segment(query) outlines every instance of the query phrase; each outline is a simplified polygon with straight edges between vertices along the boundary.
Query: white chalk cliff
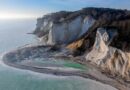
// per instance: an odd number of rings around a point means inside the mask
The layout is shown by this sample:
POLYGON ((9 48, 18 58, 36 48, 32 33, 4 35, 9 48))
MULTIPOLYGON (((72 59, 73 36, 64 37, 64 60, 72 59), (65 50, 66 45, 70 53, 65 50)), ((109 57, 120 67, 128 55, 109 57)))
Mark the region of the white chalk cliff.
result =
POLYGON ((50 45, 63 44, 67 44, 72 42, 78 39, 84 35, 94 23, 95 21, 92 17, 88 16, 84 17, 79 16, 71 20, 63 22, 57 23, 53 22, 52 20, 48 20, 46 19, 42 21, 42 25, 41 22, 38 26, 40 27, 40 31, 45 34, 41 35, 43 36, 39 38, 40 42, 44 43, 46 45, 50 45))
POLYGON ((118 76, 124 78, 126 80, 130 80, 130 54, 128 53, 126 53, 116 48, 109 46, 109 45, 114 37, 117 35, 117 31, 115 30, 107 30, 103 28, 99 28, 97 31, 95 43, 92 50, 87 54, 86 59, 87 60, 91 61, 93 63, 97 64, 97 66, 98 66, 103 70, 108 73, 114 76, 118 76))

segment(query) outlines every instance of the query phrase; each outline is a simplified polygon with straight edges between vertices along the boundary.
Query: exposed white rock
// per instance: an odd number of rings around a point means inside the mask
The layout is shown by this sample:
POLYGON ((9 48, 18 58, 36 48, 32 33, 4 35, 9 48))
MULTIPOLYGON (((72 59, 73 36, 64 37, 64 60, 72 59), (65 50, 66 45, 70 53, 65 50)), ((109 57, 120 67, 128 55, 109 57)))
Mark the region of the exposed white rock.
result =
POLYGON ((80 33, 79 36, 80 37, 88 31, 88 29, 94 25, 95 21, 91 16, 86 16, 83 21, 82 24, 82 28, 80 33))
POLYGON ((48 38, 48 34, 44 35, 43 37, 39 38, 38 44, 45 45, 47 44, 48 38))
POLYGON ((53 29, 50 29, 48 38, 48 42, 46 43, 53 45, 59 43, 57 44, 64 43, 65 43, 66 39, 65 37, 67 32, 67 28, 66 30, 67 24, 66 23, 63 23, 59 24, 54 24, 52 28, 53 29))
POLYGON ((40 41, 49 45, 62 44, 67 44, 72 42, 76 40, 85 34, 88 30, 94 23, 95 21, 92 17, 88 16, 84 17, 86 18, 79 16, 69 21, 65 21, 58 23, 56 23, 48 19, 47 21, 47 19, 43 20, 42 25, 40 24, 39 26, 37 25, 42 33, 44 33, 42 37, 41 36, 40 41))
POLYGON ((108 34, 106 34, 106 30, 102 28, 99 28, 97 31, 95 43, 92 50, 86 57, 88 60, 93 60, 91 61, 96 63, 100 62, 100 60, 104 58, 106 55, 108 51, 109 50, 107 45, 105 43, 106 40, 108 40, 108 34))
POLYGON ((91 50, 89 54, 87 54, 86 59, 87 60, 91 61, 91 62, 96 64, 103 70, 106 72, 111 73, 111 75, 115 75, 120 76, 126 80, 130 80, 130 54, 122 51, 116 48, 109 46, 109 44, 110 44, 112 40, 117 34, 116 30, 106 30, 102 28, 99 28, 97 31, 97 33, 95 43, 92 50, 91 50))

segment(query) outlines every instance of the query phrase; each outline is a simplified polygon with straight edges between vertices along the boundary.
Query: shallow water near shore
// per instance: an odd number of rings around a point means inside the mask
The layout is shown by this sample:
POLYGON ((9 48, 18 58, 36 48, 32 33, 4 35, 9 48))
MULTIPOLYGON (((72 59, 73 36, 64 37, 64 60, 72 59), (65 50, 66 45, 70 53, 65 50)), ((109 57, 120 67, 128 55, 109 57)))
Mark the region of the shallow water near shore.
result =
MULTIPOLYGON (((0 61, 0 90, 117 90, 112 87, 111 86, 100 83, 93 80, 83 78, 74 76, 59 76, 44 74, 34 72, 26 70, 22 70, 7 66, 2 63, 2 61, 0 61)), ((5 20, 7 21, 0 21, 0 44, 0 53, 2 53, 7 51, 12 50, 23 45, 30 43, 35 42, 35 37, 31 35, 25 34, 31 32, 34 30, 36 22, 35 20, 15 20, 9 21, 5 20)), ((81 68, 82 69, 83 67, 79 65, 76 65, 72 63, 58 62, 54 62, 57 64, 61 63, 65 65, 67 67, 81 68)), ((45 62, 48 63, 55 63, 53 62, 45 62)))

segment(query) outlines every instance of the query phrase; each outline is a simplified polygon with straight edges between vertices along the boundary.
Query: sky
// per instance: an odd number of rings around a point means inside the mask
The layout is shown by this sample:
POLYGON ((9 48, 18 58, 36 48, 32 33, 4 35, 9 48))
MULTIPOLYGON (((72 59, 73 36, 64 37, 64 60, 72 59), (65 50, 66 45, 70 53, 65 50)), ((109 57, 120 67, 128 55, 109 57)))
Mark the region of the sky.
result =
POLYGON ((64 10, 71 11, 78 10, 85 7, 99 7, 112 8, 125 9, 129 9, 130 11, 130 0, 0 0, 0 19, 3 19, 7 18, 5 19, 16 18, 33 18, 40 17, 48 13, 53 12, 64 10))

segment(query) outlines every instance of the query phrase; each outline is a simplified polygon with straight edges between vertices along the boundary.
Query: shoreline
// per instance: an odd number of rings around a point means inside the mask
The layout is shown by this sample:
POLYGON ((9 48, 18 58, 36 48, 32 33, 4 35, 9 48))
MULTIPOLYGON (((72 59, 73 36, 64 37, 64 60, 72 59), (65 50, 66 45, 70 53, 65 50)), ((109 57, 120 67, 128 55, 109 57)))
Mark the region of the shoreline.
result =
MULTIPOLYGON (((119 90, 129 90, 130 88, 129 88, 115 80, 106 76, 106 75, 101 73, 99 69, 94 66, 90 64, 89 63, 89 62, 84 64, 85 63, 80 61, 82 60, 78 58, 79 59, 75 58, 71 58, 65 56, 61 56, 60 58, 60 56, 54 57, 52 58, 58 58, 62 59, 69 58, 69 60, 71 60, 78 63, 86 65, 84 66, 87 66, 88 70, 86 71, 87 70, 83 71, 62 71, 54 70, 46 68, 43 68, 32 66, 21 65, 17 63, 14 62, 16 61, 13 61, 8 58, 7 58, 10 53, 11 53, 13 52, 9 52, 5 54, 2 59, 3 63, 9 66, 21 69, 34 71, 35 72, 49 74, 60 76, 77 76, 90 79, 97 81, 101 83, 109 85, 119 90)), ((23 49, 31 48, 34 49, 35 47, 35 49, 39 48, 39 46, 36 46, 32 47, 26 47, 16 50, 15 50, 17 54, 17 51, 19 51, 23 49)), ((28 49, 30 50, 32 49, 28 49)), ((14 52, 13 54, 15 54, 14 52)))

